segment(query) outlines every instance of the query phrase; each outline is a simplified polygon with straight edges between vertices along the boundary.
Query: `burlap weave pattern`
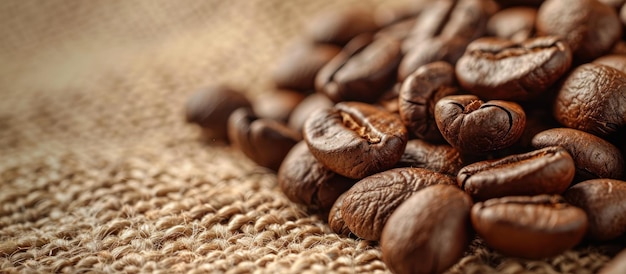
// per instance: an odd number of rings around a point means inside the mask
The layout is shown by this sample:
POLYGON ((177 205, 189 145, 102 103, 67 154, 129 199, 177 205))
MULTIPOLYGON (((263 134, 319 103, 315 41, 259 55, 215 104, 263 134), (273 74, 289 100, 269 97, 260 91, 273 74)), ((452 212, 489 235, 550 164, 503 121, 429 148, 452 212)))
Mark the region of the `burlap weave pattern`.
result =
MULTIPOLYGON (((268 67, 290 39, 300 32, 306 20, 322 9, 353 4, 373 4, 377 1, 295 1, 267 0, 203 1, 66 1, 0 1, 0 174, 0 272, 187 272, 270 273, 387 272, 376 244, 339 237, 331 232, 323 220, 287 200, 276 187, 276 175, 255 165, 236 151, 218 142, 201 142, 198 129, 184 123, 182 113, 183 102, 195 88, 212 83, 228 83, 242 88, 252 97, 267 94, 271 89, 268 67)), ((610 245, 598 248, 582 247, 545 261, 529 261, 507 258, 487 249, 476 239, 465 258, 451 269, 450 273, 590 273, 602 266, 618 248, 610 245)))

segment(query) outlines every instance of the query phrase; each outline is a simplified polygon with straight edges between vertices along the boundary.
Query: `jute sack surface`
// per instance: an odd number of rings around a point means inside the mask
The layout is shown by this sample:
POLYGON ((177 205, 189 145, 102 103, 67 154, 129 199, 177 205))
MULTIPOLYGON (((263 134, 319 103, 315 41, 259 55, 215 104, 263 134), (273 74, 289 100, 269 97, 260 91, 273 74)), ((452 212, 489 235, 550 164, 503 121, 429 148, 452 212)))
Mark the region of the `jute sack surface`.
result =
MULTIPOLYGON (((181 272, 274 273, 387 272, 377 244, 340 237, 332 233, 320 217, 287 200, 277 187, 275 174, 252 163, 240 153, 217 141, 202 142, 199 129, 184 123, 182 109, 185 98, 198 87, 216 83, 230 84, 245 90, 251 98, 272 92, 268 69, 291 38, 300 34, 305 22, 317 12, 327 8, 377 4, 384 1, 301 1, 261 0, 209 1, 55 1, 0 1, 0 8, 0 251, 0 272, 181 272)), ((477 238, 463 258, 449 273, 590 273, 599 269, 620 247, 617 243, 594 247, 583 246, 551 259, 530 261, 505 257, 485 247, 477 238)))

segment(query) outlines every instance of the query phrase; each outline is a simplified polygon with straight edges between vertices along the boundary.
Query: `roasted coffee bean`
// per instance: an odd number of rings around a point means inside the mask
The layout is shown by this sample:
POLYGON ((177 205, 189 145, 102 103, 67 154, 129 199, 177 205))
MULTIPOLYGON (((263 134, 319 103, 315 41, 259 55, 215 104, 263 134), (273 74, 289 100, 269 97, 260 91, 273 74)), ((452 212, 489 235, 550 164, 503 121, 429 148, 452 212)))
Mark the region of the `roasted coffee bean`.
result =
POLYGON ((320 70, 316 77, 316 89, 325 94, 334 102, 351 101, 373 102, 380 97, 385 90, 392 86, 401 57, 400 42, 396 39, 389 36, 383 36, 373 41, 372 35, 362 35, 354 39, 336 56, 320 70))
POLYGON ((601 269, 598 273, 599 274, 621 274, 626 273, 626 249, 625 249, 618 254, 601 269))
POLYGON ((557 145, 566 149, 573 157, 576 168, 576 175, 579 180, 585 180, 599 178, 606 178, 621 179, 624 174, 624 159, 619 149, 612 144, 592 134, 584 132, 579 130, 567 128, 554 128, 539 133, 532 139, 532 145, 536 148, 540 148, 557 145))
POLYGON ((384 171, 367 177, 359 181, 351 188, 346 193, 341 206, 341 215, 348 228, 358 237, 369 240, 378 241, 387 220, 396 208, 413 194, 428 186, 439 184, 455 185, 455 181, 451 177, 425 169, 417 168, 397 168, 384 171))
POLYGON ((396 165, 396 167, 408 167, 425 168, 440 173, 456 177, 457 173, 463 166, 463 161, 458 151, 448 144, 432 144, 420 139, 414 139, 408 141, 403 155, 396 165))
POLYGON ((598 64, 600 64, 615 68, 625 73, 626 73, 626 55, 622 54, 609 54, 611 55, 606 55, 598 58, 593 61, 593 63, 598 64))
POLYGON ((462 258, 472 236, 469 216, 472 203, 470 197, 455 187, 447 185, 435 185, 424 189, 416 193, 398 207, 390 217, 385 226, 382 234, 380 243, 383 261, 395 274, 406 273, 442 273, 462 258))
POLYGON ((346 237, 353 235, 343 219, 342 215, 341 208, 343 204, 343 199, 346 195, 346 192, 345 192, 337 198, 329 213, 328 220, 328 224, 332 231, 339 235, 346 237))
POLYGON ((565 42, 569 45, 573 53, 575 59, 580 62, 587 62, 609 51, 616 42, 620 39, 622 32, 622 25, 615 10, 610 7, 595 0, 546 0, 539 8, 536 21, 536 29, 539 36, 551 35, 563 37, 565 42))
POLYGON ((332 170, 346 177, 358 179, 393 167, 403 154, 409 134, 398 116, 368 104, 357 102, 343 102, 337 104, 331 109, 319 111, 310 116, 305 123, 303 130, 304 137, 313 155, 323 164, 332 170))
POLYGON ((626 182, 612 179, 594 179, 579 183, 573 186, 564 193, 564 197, 570 203, 583 209, 587 214, 589 218, 589 229, 586 235, 593 240, 604 241, 613 239, 626 233, 626 182))
POLYGON ((540 259, 555 256, 573 247, 581 241, 588 226, 588 219, 584 211, 565 202, 561 196, 541 195, 537 196, 515 196, 493 199, 477 203, 472 207, 471 214, 472 223, 475 230, 488 246, 506 255, 530 259, 540 259))
POLYGON ((243 107, 251 107, 251 103, 243 93, 232 88, 222 85, 205 87, 197 90, 187 99, 185 106, 185 114, 187 122, 199 125, 203 130, 206 136, 210 138, 227 139, 227 124, 230 114, 237 109, 243 107))
POLYGON ((339 175, 319 163, 310 152, 305 142, 301 141, 293 147, 285 157, 278 171, 278 183, 282 191, 291 201, 302 204, 312 208, 327 212, 332 206, 337 198, 352 186, 356 181, 339 175))
POLYGON ((514 144, 520 137, 525 127, 525 114, 521 106, 512 102, 494 100, 484 103, 475 96, 471 95, 456 95, 442 98, 435 104, 435 120, 442 135, 449 143, 463 154, 480 154, 505 148, 514 144))
POLYGON ((565 149, 557 146, 553 146, 522 154, 512 155, 501 159, 478 162, 463 167, 459 172, 457 178, 458 185, 462 188, 476 200, 484 200, 508 196, 532 196, 542 194, 561 194, 568 188, 574 178, 575 168, 573 159, 565 149))
POLYGON ((495 38, 484 38, 478 39, 469 44, 464 55, 459 59, 456 65, 456 72, 458 80, 463 88, 482 98, 520 101, 524 101, 538 97, 561 77, 570 67, 572 61, 571 52, 566 43, 556 37, 549 36, 530 39, 518 44, 512 41, 495 38))
POLYGON ((408 76, 416 71, 420 67, 438 61, 444 61, 454 65, 457 61, 464 53, 469 41, 465 39, 457 37, 447 38, 435 37, 433 38, 428 38, 422 41, 409 50, 400 63, 398 70, 398 80, 401 82, 405 80, 408 76))
POLYGON ((492 16, 487 23, 486 30, 486 35, 510 40, 517 43, 520 43, 532 37, 534 33, 534 27, 537 11, 535 8, 527 7, 513 7, 505 9, 499 11, 492 16))
POLYGON ((436 62, 421 67, 407 78, 403 83, 400 90, 399 99, 399 113, 402 121, 410 132, 418 138, 433 142, 441 142, 443 139, 435 121, 434 112, 435 104, 442 98, 446 96, 455 94, 458 90, 454 73, 454 68, 449 64, 445 62, 436 62))
POLYGON ((271 119, 282 122, 287 122, 288 119, 291 113, 300 103, 305 97, 305 95, 299 92, 288 90, 279 90, 257 97, 253 102, 253 108, 254 112, 258 117, 263 118, 271 119))
POLYGON ((304 91, 314 90, 315 86, 315 77, 319 70, 342 50, 339 46, 328 44, 314 44, 309 41, 298 40, 287 47, 275 66, 272 72, 272 77, 277 88, 282 89, 290 89, 304 91))
POLYGON ((626 125, 626 74, 614 68, 603 65, 590 63, 579 66, 568 76, 557 94, 554 105, 554 116, 562 125, 592 133, 599 136, 605 136, 616 131, 626 125))
POLYGON ((309 95, 298 104, 293 110, 288 120, 288 126, 298 132, 301 133, 305 122, 312 113, 318 110, 332 108, 334 104, 330 99, 324 95, 319 93, 314 93, 309 95))
POLYGON ((351 8, 327 10, 319 13, 307 23, 306 32, 315 42, 320 43, 333 43, 339 45, 344 45, 353 38, 362 33, 373 32, 379 28, 373 17, 373 11, 368 9, 351 7, 351 8))
POLYGON ((283 159, 291 149, 300 139, 298 134, 284 124, 271 119, 259 119, 250 108, 241 108, 234 111, 230 116, 228 120, 228 136, 233 146, 238 148, 249 158, 261 166, 269 168, 273 170, 278 170, 283 159))

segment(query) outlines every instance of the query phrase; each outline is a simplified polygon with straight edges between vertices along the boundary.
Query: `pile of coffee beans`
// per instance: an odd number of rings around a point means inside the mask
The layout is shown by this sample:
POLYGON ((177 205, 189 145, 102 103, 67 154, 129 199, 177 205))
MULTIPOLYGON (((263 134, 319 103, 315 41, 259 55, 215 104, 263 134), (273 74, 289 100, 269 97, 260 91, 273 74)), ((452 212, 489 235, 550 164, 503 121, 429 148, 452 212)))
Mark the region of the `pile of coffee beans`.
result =
MULTIPOLYGON (((214 86, 201 89, 190 98, 186 107, 187 121, 200 125, 208 137, 225 139, 259 165, 277 171, 278 183, 287 198, 327 217, 330 228, 338 234, 379 242, 384 262, 394 273, 441 273, 458 262, 475 234, 494 250, 509 256, 530 259, 553 257, 584 242, 592 244, 615 240, 626 235, 626 48, 624 30, 626 7, 623 0, 542 0, 530 1, 463 0, 413 1, 401 5, 385 5, 368 9, 358 7, 324 12, 312 20, 272 68, 276 91, 254 100, 229 86, 214 86)), ((604 269, 605 273, 624 273, 624 254, 604 269)))

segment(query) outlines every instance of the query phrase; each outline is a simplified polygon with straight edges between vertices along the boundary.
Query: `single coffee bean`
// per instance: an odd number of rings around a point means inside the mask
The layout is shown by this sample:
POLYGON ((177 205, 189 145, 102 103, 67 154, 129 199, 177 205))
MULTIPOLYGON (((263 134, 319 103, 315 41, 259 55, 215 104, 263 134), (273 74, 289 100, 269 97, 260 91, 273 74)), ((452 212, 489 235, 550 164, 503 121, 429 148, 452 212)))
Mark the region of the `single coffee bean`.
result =
POLYGON ((539 133, 533 138, 532 143, 533 147, 540 148, 557 145, 566 149, 573 157, 576 168, 576 175, 579 180, 584 180, 600 178, 606 178, 621 179, 624 174, 624 159, 619 149, 607 141, 592 134, 584 132, 579 130, 567 128, 553 128, 539 133))
POLYGON ((482 38, 474 41, 468 45, 465 53, 458 61, 456 65, 456 72, 459 82, 463 88, 482 98, 521 101, 529 100, 541 96, 543 92, 556 82, 569 68, 572 62, 571 52, 567 44, 558 37, 549 36, 530 39, 518 44, 512 41, 495 38, 482 38))
POLYGON ((555 256, 573 247, 581 241, 588 226, 587 216, 584 211, 565 202, 561 196, 555 195, 541 195, 537 196, 513 196, 493 199, 477 203, 472 207, 471 218, 474 229, 487 245, 505 255, 530 259, 540 259, 555 256))
POLYGON ((256 116, 250 108, 241 108, 234 111, 230 116, 228 120, 228 136, 233 146, 238 148, 249 158, 259 165, 277 171, 284 158, 291 149, 300 139, 298 134, 283 123, 270 119, 261 119, 256 116))
POLYGON ((469 216, 472 202, 469 196, 455 187, 447 185, 435 185, 421 190, 402 203, 389 218, 384 228, 380 242, 383 260, 393 273, 443 273, 462 258, 472 236, 469 216))
POLYGON ((516 43, 520 43, 532 37, 534 33, 534 26, 537 13, 537 9, 529 7, 523 7, 513 7, 501 10, 494 14, 487 23, 486 30, 486 35, 510 40, 516 43))
POLYGON ((593 63, 598 64, 600 64, 615 68, 625 73, 626 73, 626 55, 622 54, 610 54, 608 55, 602 56, 594 60, 593 63))
POLYGON ((435 104, 442 98, 449 95, 455 94, 458 90, 454 73, 454 68, 449 64, 445 62, 436 62, 421 67, 407 78, 403 83, 400 90, 399 99, 399 113, 402 121, 409 131, 418 138, 433 142, 440 142, 444 140, 437 126, 434 115, 435 104))
POLYGON ((448 38, 438 37, 427 38, 411 48, 403 58, 398 69, 398 80, 401 82, 405 80, 409 75, 413 73, 422 66, 439 61, 444 61, 454 65, 457 61, 464 53, 469 41, 465 39, 457 37, 448 38))
POLYGON ((301 133, 305 122, 312 113, 318 110, 323 109, 332 108, 334 104, 330 99, 324 95, 319 93, 314 93, 309 95, 298 104, 293 110, 288 120, 288 126, 293 129, 299 133, 301 133))
POLYGON ((514 144, 520 137, 525 127, 525 114, 521 106, 512 102, 494 100, 484 103, 475 96, 471 95, 455 95, 442 98, 435 104, 435 120, 442 135, 449 143, 463 154, 480 154, 505 148, 514 144))
POLYGON ((613 239, 626 233, 626 182, 612 179, 594 179, 579 183, 573 186, 564 193, 565 199, 570 203, 583 209, 589 217, 589 229, 587 235, 592 240, 604 241, 613 239))
POLYGON ((413 194, 426 187, 437 184, 442 184, 455 185, 454 181, 451 177, 425 169, 417 168, 397 168, 378 173, 367 177, 359 181, 351 188, 346 193, 341 206, 341 215, 345 223, 354 234, 362 239, 378 241, 387 220, 396 208, 413 194))
POLYGON ((598 273, 599 274, 621 274, 626 273, 626 249, 622 251, 607 263, 598 273))
POLYGON ((572 181, 575 172, 574 161, 568 152, 563 147, 553 146, 522 154, 513 155, 500 159, 477 162, 463 167, 458 174, 457 179, 458 185, 476 200, 484 200, 508 196, 532 196, 542 194, 561 194, 568 188, 572 181))
POLYGON ((314 44, 309 41, 298 40, 287 47, 283 54, 278 61, 272 72, 272 77, 277 88, 280 89, 290 89, 302 91, 314 90, 315 86, 314 82, 316 75, 322 67, 341 51, 341 47, 330 44, 314 44))
POLYGON ((408 138, 408 134, 399 117, 380 108, 360 102, 343 102, 337 104, 331 109, 322 110, 314 113, 306 121, 303 130, 304 138, 314 156, 323 164, 334 171, 349 178, 360 179, 372 174, 393 167, 403 154, 408 138))
POLYGON ((396 167, 408 167, 425 168, 440 173, 455 177, 457 176, 458 172, 463 166, 462 158, 458 151, 448 144, 432 144, 420 139, 414 139, 408 141, 403 155, 396 165, 396 167))
POLYGON ((319 13, 307 24, 306 31, 313 41, 319 43, 331 43, 339 45, 343 45, 359 34, 376 31, 379 27, 372 15, 373 11, 369 9, 351 7, 351 8, 327 10, 319 13))
POLYGON ((343 219, 342 215, 341 208, 343 204, 343 199, 346 195, 346 192, 345 192, 337 198, 333 206, 331 207, 328 218, 328 224, 332 231, 339 235, 346 237, 353 235, 343 219))
POLYGON ((356 181, 339 175, 319 163, 310 152, 308 147, 304 141, 301 141, 292 148, 290 152, 286 155, 278 171, 278 184, 285 195, 292 201, 296 203, 303 204, 310 208, 317 209, 323 212, 328 212, 337 198, 351 187, 356 181))
POLYGON ((539 8, 536 21, 536 28, 539 36, 553 35, 563 37, 564 41, 569 45, 573 53, 575 59, 581 62, 587 62, 609 51, 614 44, 620 39, 622 32, 622 25, 615 10, 608 6, 595 0, 546 0, 539 8))
POLYGON ((185 114, 187 122, 199 125, 203 130, 205 135, 210 138, 227 139, 227 124, 230 114, 237 109, 243 107, 251 107, 251 103, 243 93, 232 88, 222 85, 205 87, 197 90, 187 99, 185 106, 185 114))
POLYGON ((626 74, 614 68, 598 64, 589 63, 577 67, 565 80, 556 97, 553 110, 555 118, 564 126, 592 133, 599 136, 605 136, 616 131, 626 125, 626 74))
POLYGON ((291 113, 296 107, 305 97, 305 95, 299 92, 288 90, 279 90, 257 97, 253 102, 253 108, 254 112, 258 117, 263 118, 271 119, 282 122, 287 122, 288 119, 291 113))
POLYGON ((391 87, 396 76, 396 71, 401 59, 400 42, 389 36, 383 36, 378 39, 373 40, 371 35, 362 35, 354 39, 336 56, 320 70, 316 77, 316 89, 325 94, 334 102, 347 101, 375 102, 387 88, 391 87))

